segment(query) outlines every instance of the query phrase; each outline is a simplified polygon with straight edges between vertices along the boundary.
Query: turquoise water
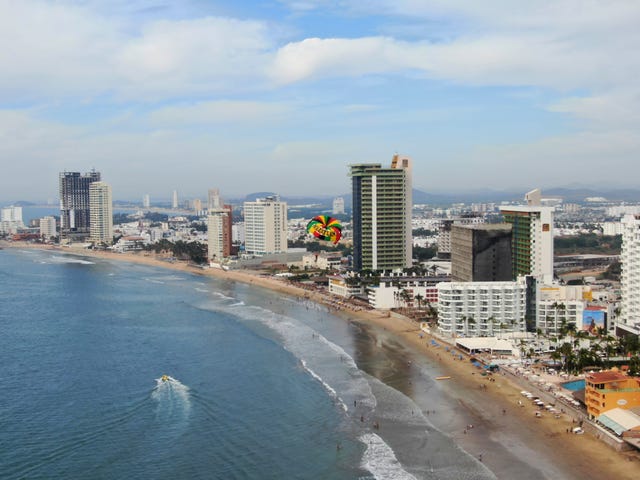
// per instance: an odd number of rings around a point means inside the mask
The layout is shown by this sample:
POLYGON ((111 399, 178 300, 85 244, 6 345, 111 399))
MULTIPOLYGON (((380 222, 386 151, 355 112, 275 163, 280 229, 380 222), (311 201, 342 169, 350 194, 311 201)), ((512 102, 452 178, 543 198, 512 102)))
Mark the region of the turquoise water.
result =
POLYGON ((562 383, 562 387, 569 390, 573 391, 577 391, 582 390, 585 388, 585 379, 580 379, 582 380, 578 380, 562 383))

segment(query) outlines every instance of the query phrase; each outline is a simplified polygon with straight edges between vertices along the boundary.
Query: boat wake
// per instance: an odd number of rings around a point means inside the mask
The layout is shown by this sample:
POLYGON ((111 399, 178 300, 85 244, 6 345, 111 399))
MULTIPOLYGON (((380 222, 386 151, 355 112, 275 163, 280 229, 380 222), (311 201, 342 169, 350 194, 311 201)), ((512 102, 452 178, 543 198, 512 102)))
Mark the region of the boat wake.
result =
POLYGON ((178 416, 184 418, 188 416, 191 406, 190 392, 189 388, 178 380, 170 376, 164 376, 156 379, 156 386, 152 392, 151 397, 157 404, 156 415, 164 420, 168 418, 178 416))

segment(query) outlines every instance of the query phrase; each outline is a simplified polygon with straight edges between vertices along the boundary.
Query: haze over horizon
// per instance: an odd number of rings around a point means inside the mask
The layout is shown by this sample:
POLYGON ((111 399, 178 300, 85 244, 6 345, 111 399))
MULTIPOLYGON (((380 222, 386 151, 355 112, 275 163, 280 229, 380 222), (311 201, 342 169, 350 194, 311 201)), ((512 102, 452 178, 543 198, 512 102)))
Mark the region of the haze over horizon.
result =
POLYGON ((175 188, 185 197, 205 198, 207 188, 219 187, 222 197, 236 197, 255 191, 271 191, 290 196, 343 194, 349 190, 348 165, 355 163, 389 163, 394 152, 414 158, 414 187, 426 192, 476 190, 527 191, 533 188, 574 184, 630 187, 640 171, 636 156, 640 146, 640 90, 635 81, 639 73, 640 3, 633 1, 606 2, 552 1, 376 0, 368 2, 333 0, 202 1, 108 0, 56 1, 0 0, 0 36, 7 47, 0 55, 0 157, 2 164, 1 201, 57 198, 58 172, 99 170, 118 199, 137 199, 148 192, 153 202, 168 199, 175 188))

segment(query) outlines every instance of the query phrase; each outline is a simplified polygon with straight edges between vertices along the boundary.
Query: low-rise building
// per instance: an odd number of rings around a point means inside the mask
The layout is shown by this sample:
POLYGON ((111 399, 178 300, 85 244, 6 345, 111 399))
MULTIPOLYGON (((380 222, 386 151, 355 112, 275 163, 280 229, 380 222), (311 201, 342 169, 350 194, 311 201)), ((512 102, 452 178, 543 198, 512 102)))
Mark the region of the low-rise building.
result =
POLYGON ((368 288, 368 295, 369 303, 373 308, 383 310, 395 308, 436 307, 438 303, 438 294, 437 285, 441 282, 447 282, 451 279, 447 276, 427 276, 411 275, 400 273, 389 273, 383 275, 377 285, 368 288))
POLYGON ((302 263, 303 268, 309 268, 323 270, 336 270, 340 269, 342 262, 342 257, 340 253, 314 252, 316 253, 310 253, 303 256, 302 263))
POLYGON ((328 290, 331 294, 347 298, 364 294, 364 288, 361 284, 352 282, 348 277, 341 275, 338 275, 329 277, 328 290))
POLYGON ((633 377, 615 369, 607 371, 597 372, 587 374, 585 378, 585 402, 589 418, 596 418, 608 411, 615 408, 628 409, 640 406, 640 377, 633 377))

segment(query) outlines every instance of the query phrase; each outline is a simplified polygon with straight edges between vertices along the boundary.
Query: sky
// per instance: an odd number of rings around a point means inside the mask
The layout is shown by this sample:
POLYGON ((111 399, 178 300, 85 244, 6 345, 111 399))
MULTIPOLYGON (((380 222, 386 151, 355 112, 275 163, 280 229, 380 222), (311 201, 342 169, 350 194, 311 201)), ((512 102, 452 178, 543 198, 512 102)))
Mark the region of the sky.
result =
POLYGON ((344 194, 350 191, 349 164, 378 163, 388 166, 395 152, 413 158, 415 188, 428 192, 503 190, 514 191, 567 185, 635 187, 640 173, 640 54, 640 3, 636 0, 151 0, 0 0, 0 201, 57 199, 59 172, 99 170, 117 199, 168 201, 174 189, 183 198, 205 198, 208 188, 219 188, 223 199, 265 190, 291 196, 344 194))

